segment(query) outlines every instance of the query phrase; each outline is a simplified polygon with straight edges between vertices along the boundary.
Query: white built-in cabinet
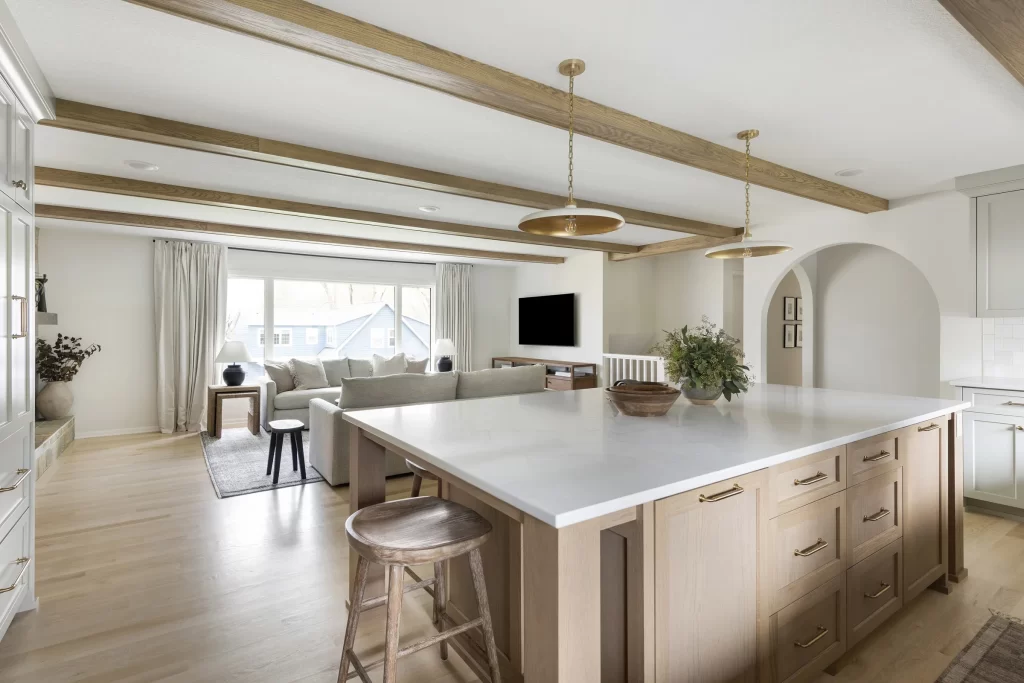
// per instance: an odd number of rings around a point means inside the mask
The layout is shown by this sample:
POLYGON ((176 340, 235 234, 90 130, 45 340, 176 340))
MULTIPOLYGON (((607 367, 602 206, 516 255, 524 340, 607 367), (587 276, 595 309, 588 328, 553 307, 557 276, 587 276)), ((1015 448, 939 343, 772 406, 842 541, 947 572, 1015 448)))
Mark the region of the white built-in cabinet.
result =
POLYGON ((977 313, 979 317, 1024 317, 1024 270, 1021 266, 1024 261, 1024 190, 1014 190, 976 197, 974 210, 976 232, 977 280, 977 313))
POLYGON ((972 402, 972 408, 963 413, 964 499, 1024 509, 1024 392, 989 388, 960 387, 961 399, 972 402))

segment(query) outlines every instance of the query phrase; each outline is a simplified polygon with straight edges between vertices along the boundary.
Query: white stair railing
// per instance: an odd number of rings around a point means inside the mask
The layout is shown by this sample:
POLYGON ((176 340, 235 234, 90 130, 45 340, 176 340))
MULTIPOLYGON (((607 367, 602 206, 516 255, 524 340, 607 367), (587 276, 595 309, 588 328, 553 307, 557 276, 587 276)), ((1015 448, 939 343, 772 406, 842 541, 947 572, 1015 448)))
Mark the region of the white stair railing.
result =
POLYGON ((663 358, 656 356, 625 354, 603 354, 604 362, 604 376, 607 386, 612 386, 619 380, 627 379, 662 382, 666 381, 663 358))

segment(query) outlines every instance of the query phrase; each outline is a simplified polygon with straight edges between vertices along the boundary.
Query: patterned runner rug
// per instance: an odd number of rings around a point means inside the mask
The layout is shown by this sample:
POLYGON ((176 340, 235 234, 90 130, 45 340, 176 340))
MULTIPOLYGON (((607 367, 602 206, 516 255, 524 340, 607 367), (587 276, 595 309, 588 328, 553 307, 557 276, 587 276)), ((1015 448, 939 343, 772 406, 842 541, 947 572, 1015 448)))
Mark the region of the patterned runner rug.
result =
POLYGON ((993 615, 970 643, 960 652, 936 683, 1024 683, 1024 625, 1015 620, 1009 619, 999 615, 993 615))

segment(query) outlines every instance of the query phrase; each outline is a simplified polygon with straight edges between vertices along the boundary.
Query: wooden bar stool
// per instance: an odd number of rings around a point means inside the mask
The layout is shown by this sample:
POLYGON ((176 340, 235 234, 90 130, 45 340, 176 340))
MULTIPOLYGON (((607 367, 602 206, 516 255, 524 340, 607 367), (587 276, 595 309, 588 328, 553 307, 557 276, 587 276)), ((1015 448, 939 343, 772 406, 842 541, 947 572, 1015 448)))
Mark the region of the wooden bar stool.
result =
POLYGON ((491 524, 473 510, 450 501, 430 496, 402 499, 370 506, 354 513, 345 522, 350 547, 359 554, 354 591, 351 602, 338 678, 339 683, 357 675, 364 683, 371 683, 367 671, 384 666, 384 683, 397 683, 397 659, 435 645, 440 645, 442 659, 447 659, 447 639, 479 626, 483 632, 492 683, 500 683, 497 654, 479 548, 488 540, 492 530, 491 524), (452 622, 446 613, 447 593, 445 584, 449 559, 468 553, 481 617, 446 630, 446 622, 452 622), (399 650, 399 626, 404 592, 430 586, 434 587, 433 620, 441 632, 399 650), (360 613, 386 603, 387 613, 384 657, 364 667, 353 650, 360 613), (387 566, 388 595, 363 601, 369 562, 387 566), (434 578, 403 586, 404 569, 406 565, 434 564, 434 578), (354 669, 352 676, 348 673, 350 664, 354 669))
POLYGON ((272 483, 276 485, 279 480, 280 463, 284 438, 287 434, 291 441, 293 471, 301 469, 301 477, 304 481, 306 477, 302 439, 302 433, 304 426, 301 421, 288 419, 269 422, 271 437, 267 469, 268 477, 273 469, 273 478, 272 483))
POLYGON ((434 473, 422 468, 406 459, 406 466, 413 472, 414 476, 412 488, 411 497, 418 497, 420 494, 422 483, 425 480, 434 481, 438 483, 438 497, 441 496, 440 486, 441 486, 440 480, 434 473))

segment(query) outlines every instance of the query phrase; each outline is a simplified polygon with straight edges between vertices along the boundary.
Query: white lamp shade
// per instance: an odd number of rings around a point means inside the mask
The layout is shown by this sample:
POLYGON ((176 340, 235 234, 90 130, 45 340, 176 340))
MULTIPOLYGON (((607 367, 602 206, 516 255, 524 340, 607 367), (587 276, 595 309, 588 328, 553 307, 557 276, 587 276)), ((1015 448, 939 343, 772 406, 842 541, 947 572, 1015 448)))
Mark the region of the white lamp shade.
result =
POLYGON ((451 339, 444 338, 436 340, 434 347, 434 355, 438 357, 448 357, 456 355, 456 347, 451 339))
POLYGON ((247 363, 252 361, 248 351, 243 342, 239 341, 226 341, 216 358, 214 362, 221 363, 247 363))

